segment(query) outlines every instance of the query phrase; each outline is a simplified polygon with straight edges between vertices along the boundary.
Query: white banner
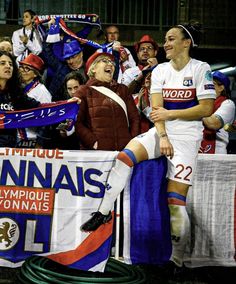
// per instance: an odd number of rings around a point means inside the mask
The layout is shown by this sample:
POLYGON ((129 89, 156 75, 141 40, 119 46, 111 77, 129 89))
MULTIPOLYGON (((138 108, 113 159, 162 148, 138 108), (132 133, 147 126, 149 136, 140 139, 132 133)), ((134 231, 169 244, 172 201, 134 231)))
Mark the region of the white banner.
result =
POLYGON ((34 254, 43 255, 68 266, 86 270, 95 270, 103 271, 107 260, 109 256, 112 231, 112 222, 102 226, 96 231, 92 233, 83 233, 80 229, 81 224, 87 220, 92 212, 97 211, 105 190, 105 181, 117 153, 105 151, 69 151, 34 149, 16 149, 0 148, 0 266, 16 267, 21 265, 24 259, 34 254))
MULTIPOLYGON (((199 154, 196 173, 192 187, 190 187, 187 200, 187 209, 189 214, 191 225, 191 232, 185 255, 185 264, 190 267, 207 266, 236 266, 236 155, 215 155, 199 154)), ((171 254, 170 226, 165 185, 161 181, 163 174, 163 163, 158 159, 144 162, 134 169, 131 181, 130 188, 127 187, 124 196, 124 218, 125 222, 124 241, 124 257, 126 262, 134 264, 142 263, 149 264, 161 264, 167 261, 171 254)))
MULTIPOLYGON (((85 270, 103 271, 110 252, 113 224, 111 222, 102 226, 93 233, 82 233, 80 227, 99 206, 105 191, 105 181, 118 152, 102 151, 71 151, 32 149, 20 149, 0 148, 0 266, 16 267, 20 266, 26 258, 34 254, 46 256, 58 262, 68 266, 85 270)), ((185 264, 192 267, 212 265, 229 266, 235 266, 236 236, 236 155, 199 155, 197 169, 193 185, 189 191, 187 202, 187 209, 189 213, 191 222, 191 233, 185 256, 185 264)), ((168 258, 170 254, 170 239, 168 214, 164 183, 165 169, 165 159, 159 159, 144 162, 135 167, 131 180, 131 194, 127 191, 125 195, 124 217, 125 221, 125 257, 129 263, 159 263, 168 258), (126 206, 129 202, 127 197, 133 200, 131 210, 126 206)))
POLYGON ((235 257, 236 253, 236 155, 227 155, 213 154, 215 155, 199 154, 197 169, 192 188, 190 188, 187 201, 187 208, 190 216, 191 224, 191 236, 189 240, 189 246, 186 255, 186 265, 194 267, 199 266, 236 266, 236 261, 235 257))

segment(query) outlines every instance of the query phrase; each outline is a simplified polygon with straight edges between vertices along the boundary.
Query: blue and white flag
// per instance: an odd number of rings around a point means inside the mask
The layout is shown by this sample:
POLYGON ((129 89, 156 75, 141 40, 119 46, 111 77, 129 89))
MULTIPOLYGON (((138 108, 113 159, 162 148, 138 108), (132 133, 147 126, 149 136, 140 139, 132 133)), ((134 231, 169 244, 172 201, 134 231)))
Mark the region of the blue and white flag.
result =
POLYGON ((50 26, 47 37, 47 41, 48 43, 52 43, 59 42, 61 40, 60 35, 60 27, 59 23, 60 19, 61 18, 57 17, 56 16, 55 23, 51 25, 50 26))
POLYGON ((135 264, 162 264, 168 261, 170 257, 172 249, 171 241, 169 212, 166 193, 167 185, 166 177, 167 165, 166 157, 161 157, 161 158, 145 161, 138 164, 134 167, 130 183, 125 190, 124 195, 124 258, 126 263, 135 264))

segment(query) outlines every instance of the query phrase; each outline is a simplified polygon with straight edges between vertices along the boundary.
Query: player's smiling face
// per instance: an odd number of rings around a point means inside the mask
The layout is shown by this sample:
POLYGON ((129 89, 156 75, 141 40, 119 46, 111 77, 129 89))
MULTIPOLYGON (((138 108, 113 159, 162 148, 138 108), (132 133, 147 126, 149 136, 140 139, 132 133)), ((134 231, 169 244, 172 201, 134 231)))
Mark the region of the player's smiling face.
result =
POLYGON ((169 59, 174 59, 176 58, 184 52, 186 47, 188 47, 188 45, 187 40, 189 43, 189 39, 184 39, 183 34, 180 29, 176 28, 171 28, 167 33, 165 38, 164 49, 166 53, 166 58, 169 59))

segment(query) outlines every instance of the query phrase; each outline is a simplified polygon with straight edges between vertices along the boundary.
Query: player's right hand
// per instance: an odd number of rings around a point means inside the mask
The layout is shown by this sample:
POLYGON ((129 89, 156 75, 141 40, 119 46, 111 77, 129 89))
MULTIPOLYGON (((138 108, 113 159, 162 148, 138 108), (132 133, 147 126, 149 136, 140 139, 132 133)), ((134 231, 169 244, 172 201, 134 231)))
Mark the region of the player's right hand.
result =
POLYGON ((173 158, 174 154, 174 149, 167 136, 163 137, 158 138, 160 139, 160 153, 165 156, 170 158, 171 159, 173 158))

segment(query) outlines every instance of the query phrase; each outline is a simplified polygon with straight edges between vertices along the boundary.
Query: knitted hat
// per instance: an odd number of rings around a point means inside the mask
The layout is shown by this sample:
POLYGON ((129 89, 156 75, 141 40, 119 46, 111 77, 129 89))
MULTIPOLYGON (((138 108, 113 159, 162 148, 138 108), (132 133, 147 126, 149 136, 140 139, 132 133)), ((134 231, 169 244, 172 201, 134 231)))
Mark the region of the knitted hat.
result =
POLYGON ((42 72, 44 68, 44 61, 38 56, 32 53, 30 53, 25 59, 19 62, 20 66, 22 64, 27 65, 35 69, 40 72, 42 72))
POLYGON ((69 58, 75 56, 73 55, 79 54, 82 50, 82 49, 78 41, 77 40, 73 40, 73 41, 68 42, 64 44, 63 51, 63 58, 64 60, 69 59, 69 58))
POLYGON ((96 51, 96 52, 93 53, 88 59, 86 63, 86 73, 88 72, 89 68, 96 58, 99 58, 97 57, 104 55, 102 56, 106 56, 111 57, 109 58, 113 61, 115 61, 115 59, 113 55, 109 53, 96 51))
POLYGON ((140 40, 140 41, 135 44, 134 47, 136 52, 138 52, 140 45, 140 44, 145 43, 151 43, 153 45, 154 49, 158 51, 158 47, 159 49, 157 42, 155 42, 153 38, 149 35, 143 35, 140 40))
POLYGON ((228 77, 226 75, 219 71, 214 71, 212 75, 213 77, 213 79, 215 79, 220 82, 220 83, 224 85, 225 89, 225 90, 229 91, 227 90, 230 90, 230 81, 228 77))

